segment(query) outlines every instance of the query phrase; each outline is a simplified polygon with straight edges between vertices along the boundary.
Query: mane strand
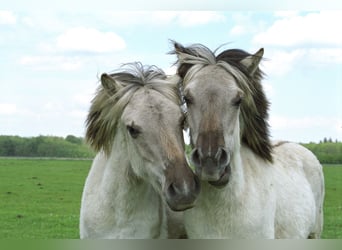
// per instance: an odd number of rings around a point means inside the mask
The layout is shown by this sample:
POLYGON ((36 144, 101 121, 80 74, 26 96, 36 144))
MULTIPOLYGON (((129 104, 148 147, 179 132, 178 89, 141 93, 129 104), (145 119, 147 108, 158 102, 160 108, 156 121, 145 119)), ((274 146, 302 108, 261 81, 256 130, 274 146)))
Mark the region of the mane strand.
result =
POLYGON ((242 141, 246 144, 256 153, 263 158, 271 162, 272 162, 272 146, 269 137, 268 111, 270 104, 265 95, 261 82, 265 74, 258 67, 254 74, 250 75, 246 67, 239 62, 245 58, 253 55, 239 49, 231 49, 224 51, 217 56, 217 61, 223 61, 235 67, 245 75, 249 86, 251 90, 251 96, 256 109, 254 110, 246 103, 242 102, 241 110, 242 132, 241 130, 242 137, 242 141))

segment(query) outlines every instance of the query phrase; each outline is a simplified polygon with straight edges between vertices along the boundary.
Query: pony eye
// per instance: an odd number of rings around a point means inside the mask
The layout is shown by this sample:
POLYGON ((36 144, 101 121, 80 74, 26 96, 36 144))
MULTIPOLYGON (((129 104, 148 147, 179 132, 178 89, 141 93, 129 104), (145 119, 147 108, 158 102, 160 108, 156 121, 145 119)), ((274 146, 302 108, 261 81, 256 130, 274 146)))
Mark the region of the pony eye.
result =
POLYGON ((131 137, 135 139, 136 138, 137 138, 140 133, 141 133, 139 129, 132 126, 127 125, 127 129, 131 137))
POLYGON ((241 105, 242 101, 242 97, 240 96, 236 96, 238 97, 234 98, 232 102, 233 106, 238 107, 241 105))
POLYGON ((239 108, 243 100, 244 94, 243 92, 239 90, 236 95, 233 99, 232 101, 232 105, 238 108, 238 106, 239 108))

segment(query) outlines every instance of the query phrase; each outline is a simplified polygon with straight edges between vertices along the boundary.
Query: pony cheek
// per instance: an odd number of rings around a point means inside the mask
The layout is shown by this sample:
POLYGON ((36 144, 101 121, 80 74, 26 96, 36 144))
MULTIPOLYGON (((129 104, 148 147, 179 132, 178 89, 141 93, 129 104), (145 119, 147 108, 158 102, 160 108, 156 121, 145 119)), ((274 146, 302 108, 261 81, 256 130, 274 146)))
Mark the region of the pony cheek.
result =
POLYGON ((153 146, 155 145, 149 145, 146 143, 140 143, 135 146, 136 153, 139 154, 140 158, 144 159, 145 163, 146 162, 155 164, 159 159, 157 157, 159 156, 159 152, 155 150, 154 150, 153 146))
POLYGON ((234 151, 234 145, 238 144, 239 146, 240 144, 240 125, 239 118, 237 115, 236 118, 232 120, 227 120, 223 123, 224 125, 224 140, 226 148, 230 150, 228 151, 234 151))

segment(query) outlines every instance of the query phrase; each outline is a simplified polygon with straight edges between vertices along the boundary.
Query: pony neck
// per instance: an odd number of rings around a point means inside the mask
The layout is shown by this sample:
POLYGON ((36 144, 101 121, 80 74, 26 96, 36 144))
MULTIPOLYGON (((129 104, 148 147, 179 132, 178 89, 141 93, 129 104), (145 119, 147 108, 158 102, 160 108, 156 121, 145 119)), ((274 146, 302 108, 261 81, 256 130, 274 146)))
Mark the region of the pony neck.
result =
POLYGON ((231 164, 230 162, 231 170, 231 174, 229 182, 227 185, 227 187, 230 191, 233 194, 238 196, 242 192, 243 192, 245 184, 244 175, 244 170, 243 163, 241 155, 241 151, 243 146, 239 142, 234 145, 236 145, 234 151, 231 157, 231 164))
POLYGON ((159 194, 153 188, 151 184, 135 176, 130 166, 130 159, 129 154, 124 136, 119 132, 115 138, 112 150, 109 156, 104 170, 101 191, 103 195, 103 202, 106 208, 114 217, 113 222, 116 228, 131 230, 135 227, 134 232, 138 238, 157 238, 163 233, 162 228, 165 221, 165 213, 162 200, 159 194))

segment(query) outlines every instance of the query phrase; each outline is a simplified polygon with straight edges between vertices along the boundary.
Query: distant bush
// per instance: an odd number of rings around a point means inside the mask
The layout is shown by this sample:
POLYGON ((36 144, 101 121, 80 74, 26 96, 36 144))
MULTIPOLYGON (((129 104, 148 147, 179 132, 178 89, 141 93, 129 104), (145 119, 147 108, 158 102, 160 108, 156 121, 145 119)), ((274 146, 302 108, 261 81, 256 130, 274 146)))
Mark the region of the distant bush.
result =
POLYGON ((342 143, 340 142, 332 142, 327 141, 325 142, 321 142, 317 144, 315 143, 301 144, 310 150, 314 153, 321 163, 328 164, 341 164, 342 162, 342 143))
POLYGON ((0 136, 0 156, 27 157, 55 157, 78 158, 90 158, 94 157, 94 152, 84 143, 82 138, 77 137, 69 135, 64 139, 63 137, 47 136, 30 137, 30 138, 25 137, 13 136, 0 136))

